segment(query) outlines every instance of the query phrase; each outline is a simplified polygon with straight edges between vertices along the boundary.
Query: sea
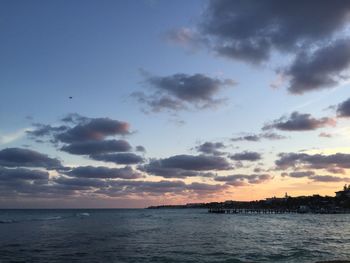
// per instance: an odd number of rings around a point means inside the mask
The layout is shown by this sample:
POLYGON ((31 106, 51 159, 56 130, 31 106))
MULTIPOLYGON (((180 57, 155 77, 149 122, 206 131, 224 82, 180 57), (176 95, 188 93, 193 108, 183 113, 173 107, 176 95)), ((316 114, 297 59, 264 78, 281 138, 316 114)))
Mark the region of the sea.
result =
POLYGON ((343 260, 350 260, 350 214, 210 214, 204 209, 86 209, 82 210, 69 209, 65 210, 0 210, 0 262, 46 262, 123 262, 127 263, 136 262, 182 262, 313 262, 343 260))

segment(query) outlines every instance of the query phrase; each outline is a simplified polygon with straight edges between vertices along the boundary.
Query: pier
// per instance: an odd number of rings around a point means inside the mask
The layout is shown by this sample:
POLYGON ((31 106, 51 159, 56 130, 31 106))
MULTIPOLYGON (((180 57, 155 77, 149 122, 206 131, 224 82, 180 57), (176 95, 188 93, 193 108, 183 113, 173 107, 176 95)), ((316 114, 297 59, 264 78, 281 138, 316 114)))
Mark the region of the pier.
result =
POLYGON ((276 209, 260 209, 262 208, 257 209, 237 208, 238 209, 232 208, 228 209, 224 208, 209 208, 208 211, 209 213, 228 214, 279 214, 294 213, 298 213, 298 210, 276 209))
POLYGON ((245 208, 209 208, 208 211, 209 213, 224 214, 294 214, 292 213, 297 214, 295 213, 302 214, 308 213, 319 214, 349 214, 350 210, 348 209, 328 209, 310 210, 306 211, 302 209, 273 209, 257 208, 253 209, 245 208))

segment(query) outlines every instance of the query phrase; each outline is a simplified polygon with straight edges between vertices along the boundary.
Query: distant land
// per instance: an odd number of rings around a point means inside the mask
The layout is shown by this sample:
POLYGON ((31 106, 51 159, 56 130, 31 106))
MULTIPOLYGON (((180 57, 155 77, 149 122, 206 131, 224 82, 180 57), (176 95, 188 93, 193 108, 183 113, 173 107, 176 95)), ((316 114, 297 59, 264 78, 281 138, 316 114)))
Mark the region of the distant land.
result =
POLYGON ((198 203, 189 203, 181 205, 167 205, 151 206, 147 209, 175 209, 198 208, 205 208, 214 213, 232 213, 244 211, 256 212, 266 211, 272 213, 283 213, 287 212, 308 213, 350 213, 350 186, 345 185, 341 191, 335 192, 336 196, 323 196, 316 194, 309 196, 305 196, 291 197, 286 193, 284 197, 273 197, 262 200, 248 201, 239 201, 229 200, 222 202, 198 203))

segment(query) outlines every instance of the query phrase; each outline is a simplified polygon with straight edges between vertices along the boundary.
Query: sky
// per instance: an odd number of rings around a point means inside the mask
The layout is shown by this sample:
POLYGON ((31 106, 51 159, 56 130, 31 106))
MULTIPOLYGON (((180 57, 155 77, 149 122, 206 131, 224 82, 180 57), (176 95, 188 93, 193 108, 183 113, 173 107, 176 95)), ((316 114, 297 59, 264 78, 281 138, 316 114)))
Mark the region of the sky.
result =
POLYGON ((346 1, 309 0, 305 1, 255 0, 176 1, 158 0, 127 1, 93 0, 80 1, 2 0, 0 6, 0 208, 138 208, 153 205, 236 200, 256 200, 287 194, 291 196, 319 194, 331 196, 349 182, 350 156, 350 95, 348 91, 350 60, 350 3, 346 1))

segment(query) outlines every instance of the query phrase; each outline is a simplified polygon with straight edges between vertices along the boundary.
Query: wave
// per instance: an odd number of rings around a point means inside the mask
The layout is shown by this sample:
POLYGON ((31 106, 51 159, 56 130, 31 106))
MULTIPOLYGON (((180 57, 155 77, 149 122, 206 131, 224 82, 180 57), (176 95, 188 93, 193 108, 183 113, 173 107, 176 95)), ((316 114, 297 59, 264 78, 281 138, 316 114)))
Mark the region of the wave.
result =
POLYGON ((90 215, 90 213, 85 212, 83 213, 77 213, 76 216, 79 217, 89 217, 90 215))
POLYGON ((7 224, 16 223, 17 221, 10 219, 2 219, 4 220, 0 220, 0 224, 7 224))
POLYGON ((24 222, 43 221, 50 221, 61 220, 69 218, 85 218, 90 216, 90 213, 84 212, 83 213, 79 213, 71 215, 59 216, 50 216, 46 217, 30 218, 12 219, 0 219, 0 224, 8 224, 24 222))

